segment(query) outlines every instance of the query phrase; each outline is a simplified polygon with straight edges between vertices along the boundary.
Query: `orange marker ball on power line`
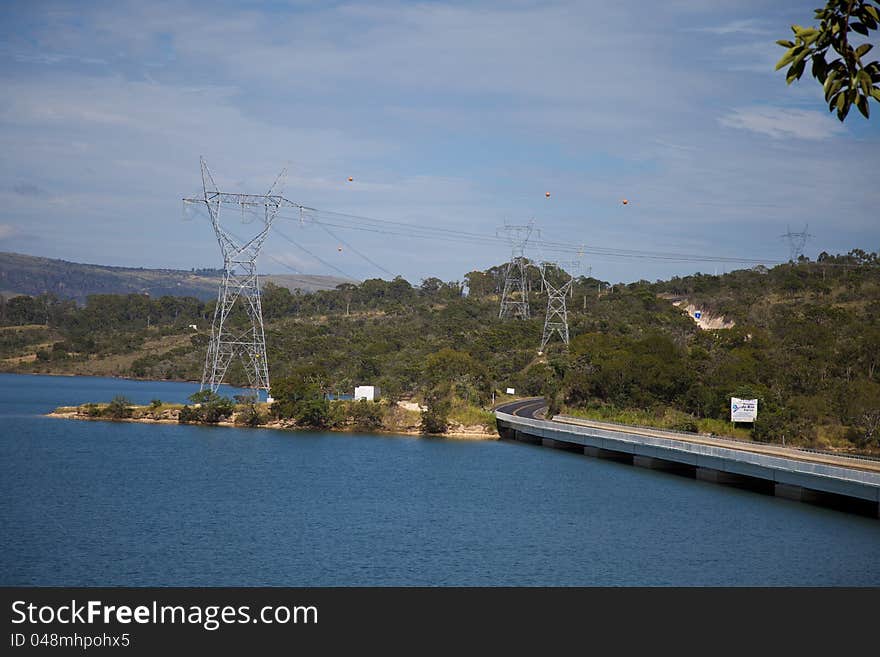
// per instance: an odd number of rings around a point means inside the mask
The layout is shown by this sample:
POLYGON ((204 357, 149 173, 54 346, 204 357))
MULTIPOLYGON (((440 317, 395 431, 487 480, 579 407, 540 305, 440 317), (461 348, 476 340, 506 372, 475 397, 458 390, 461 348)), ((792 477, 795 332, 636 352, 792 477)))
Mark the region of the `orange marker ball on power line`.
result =
POLYGON ((551 195, 550 192, 545 192, 545 196, 546 198, 550 198, 551 195))
POLYGON ((349 176, 351 177, 348 177, 348 181, 351 182, 353 181, 353 177, 349 176))
POLYGON ((629 203, 628 199, 622 199, 622 201, 621 201, 623 205, 627 205, 629 203))

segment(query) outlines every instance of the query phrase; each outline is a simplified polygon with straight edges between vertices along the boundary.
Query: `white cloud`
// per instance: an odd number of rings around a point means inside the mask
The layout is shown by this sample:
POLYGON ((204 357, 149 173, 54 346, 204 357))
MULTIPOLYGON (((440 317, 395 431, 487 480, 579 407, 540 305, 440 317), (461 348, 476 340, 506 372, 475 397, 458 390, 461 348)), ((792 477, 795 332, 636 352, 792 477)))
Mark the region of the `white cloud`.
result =
POLYGON ((845 128, 832 116, 817 111, 774 107, 749 107, 735 109, 717 120, 725 127, 745 130, 768 136, 774 139, 785 139, 790 138, 812 140, 824 140, 846 132, 845 128))

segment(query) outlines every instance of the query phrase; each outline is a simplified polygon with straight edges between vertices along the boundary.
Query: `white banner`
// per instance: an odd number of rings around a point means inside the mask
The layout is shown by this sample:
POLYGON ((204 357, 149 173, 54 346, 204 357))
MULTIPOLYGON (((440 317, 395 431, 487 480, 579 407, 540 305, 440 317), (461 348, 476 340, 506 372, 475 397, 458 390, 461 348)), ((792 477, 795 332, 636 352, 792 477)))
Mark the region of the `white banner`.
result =
POLYGON ((754 422, 757 416, 758 399, 749 400, 736 398, 731 398, 731 422, 754 422))

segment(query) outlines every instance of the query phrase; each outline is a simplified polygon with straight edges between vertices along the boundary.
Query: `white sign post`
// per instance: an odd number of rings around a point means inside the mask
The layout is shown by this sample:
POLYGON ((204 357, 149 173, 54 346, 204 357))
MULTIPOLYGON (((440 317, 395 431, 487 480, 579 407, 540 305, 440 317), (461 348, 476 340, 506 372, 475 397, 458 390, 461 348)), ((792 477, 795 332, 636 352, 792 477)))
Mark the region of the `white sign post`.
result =
POLYGON ((758 399, 747 400, 731 397, 731 422, 755 422, 757 415, 758 399))

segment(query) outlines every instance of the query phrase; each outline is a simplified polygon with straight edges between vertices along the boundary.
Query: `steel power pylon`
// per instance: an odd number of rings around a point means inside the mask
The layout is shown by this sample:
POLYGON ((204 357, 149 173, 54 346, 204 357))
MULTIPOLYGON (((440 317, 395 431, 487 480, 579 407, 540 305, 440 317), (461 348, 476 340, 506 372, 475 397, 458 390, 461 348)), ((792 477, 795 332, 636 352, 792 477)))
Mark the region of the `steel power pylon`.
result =
POLYGON ((241 360, 252 388, 269 391, 269 378, 259 279, 256 268, 256 260, 280 207, 294 207, 302 209, 300 205, 286 199, 277 192, 286 173, 283 169, 266 195, 257 195, 221 192, 217 187, 203 157, 200 161, 204 193, 204 198, 184 198, 184 204, 195 204, 207 207, 224 262, 224 273, 218 294, 200 390, 208 388, 213 392, 217 391, 233 358, 237 355, 241 360), (256 235, 246 241, 235 237, 220 224, 221 208, 235 208, 244 216, 257 214, 263 226, 256 235), (228 320, 235 304, 240 298, 251 323, 243 330, 231 327, 228 320))
POLYGON ((524 225, 506 225, 496 231, 496 235, 504 234, 510 243, 512 250, 512 257, 506 268, 499 313, 499 318, 529 319, 530 313, 528 298, 528 287, 526 273, 527 260, 524 255, 526 245, 532 234, 538 232, 534 228, 534 222, 524 225))
POLYGON ((790 254, 789 262, 797 262, 803 254, 804 248, 807 240, 814 237, 808 233, 808 223, 802 232, 792 232, 789 226, 786 233, 779 237, 788 239, 790 254))
POLYGON ((574 282, 574 272, 579 266, 578 262, 566 263, 570 271, 566 272, 558 262, 542 261, 539 268, 542 278, 543 284, 548 296, 547 310, 539 354, 544 352, 547 345, 554 334, 558 334, 567 348, 569 342, 569 331, 568 327, 566 297, 574 282), (547 270, 550 265, 568 275, 568 280, 560 285, 554 284, 547 275, 547 270))

